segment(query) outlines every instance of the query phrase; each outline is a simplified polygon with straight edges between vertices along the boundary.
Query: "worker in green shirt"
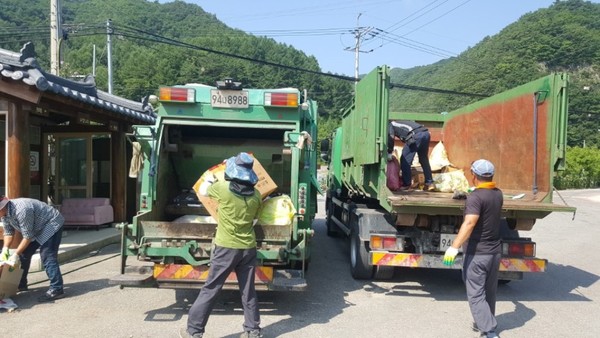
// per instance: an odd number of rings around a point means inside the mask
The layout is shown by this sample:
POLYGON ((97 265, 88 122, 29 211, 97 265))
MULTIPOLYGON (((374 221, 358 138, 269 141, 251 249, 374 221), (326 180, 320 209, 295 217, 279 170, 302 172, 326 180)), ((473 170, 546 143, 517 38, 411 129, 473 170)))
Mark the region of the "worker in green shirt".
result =
POLYGON ((252 168, 254 161, 249 154, 242 152, 226 161, 225 181, 218 181, 213 184, 208 178, 199 189, 200 193, 215 199, 218 203, 218 223, 207 281, 189 311, 187 325, 187 329, 182 329, 181 337, 202 337, 210 314, 216 299, 228 276, 232 271, 236 272, 244 311, 244 320, 242 337, 261 337, 260 320, 257 297, 255 287, 255 276, 257 249, 256 237, 253 226, 262 202, 261 194, 254 188, 259 179, 252 168))

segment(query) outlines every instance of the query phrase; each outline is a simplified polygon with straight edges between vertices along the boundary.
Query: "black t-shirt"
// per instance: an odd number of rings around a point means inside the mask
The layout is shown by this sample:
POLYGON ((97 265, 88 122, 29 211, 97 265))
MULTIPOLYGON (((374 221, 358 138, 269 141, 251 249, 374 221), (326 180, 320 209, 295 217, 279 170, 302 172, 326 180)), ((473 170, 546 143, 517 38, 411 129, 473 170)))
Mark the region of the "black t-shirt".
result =
POLYGON ((503 201, 503 196, 501 190, 496 188, 490 189, 479 188, 474 191, 468 196, 465 207, 465 215, 471 214, 480 216, 467 243, 466 249, 463 251, 467 254, 495 254, 501 252, 500 232, 501 212, 503 201))

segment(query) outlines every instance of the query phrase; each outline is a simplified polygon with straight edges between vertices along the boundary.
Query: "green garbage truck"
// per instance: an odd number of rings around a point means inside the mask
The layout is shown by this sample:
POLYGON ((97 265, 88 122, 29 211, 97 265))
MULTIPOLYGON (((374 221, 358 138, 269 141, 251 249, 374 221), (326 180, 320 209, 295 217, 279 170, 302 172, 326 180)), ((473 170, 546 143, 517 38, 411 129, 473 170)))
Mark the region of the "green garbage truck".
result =
MULTIPOLYGON (((138 210, 131 223, 121 225, 121 271, 109 282, 124 287, 200 288, 208 275, 208 268, 217 222, 192 188, 202 174, 207 170, 242 151, 252 154, 265 173, 276 186, 270 197, 287 195, 295 208, 289 224, 256 224, 258 268, 256 274, 256 287, 260 290, 282 290, 301 291, 306 288, 305 272, 311 257, 310 243, 313 235, 312 222, 317 211, 316 194, 318 190, 316 175, 318 151, 314 144, 317 136, 317 102, 308 98, 307 91, 294 88, 262 89, 244 88, 242 84, 227 78, 213 86, 202 84, 190 84, 159 88, 160 94, 152 100, 159 105, 156 123, 151 126, 134 126, 134 131, 130 138, 141 168, 137 174, 139 183, 138 210)), ((237 288, 236 276, 232 273, 224 288, 237 288)))
MULTIPOLYGON (((430 149, 441 143, 453 168, 463 174, 466 182, 472 182, 470 164, 481 157, 491 160, 496 167, 495 180, 505 195, 502 213, 502 259, 498 278, 505 281, 522 279, 525 272, 544 272, 548 261, 535 255, 536 244, 532 239, 520 236, 533 228, 536 221, 553 212, 574 212, 575 208, 553 201, 553 180, 557 171, 564 169, 566 145, 568 75, 564 74, 553 74, 455 110, 438 114, 395 112, 389 109, 391 83, 388 67, 382 66, 375 69, 358 82, 352 104, 343 114, 341 126, 335 130, 331 138, 321 143, 322 158, 328 161, 328 187, 326 195, 326 219, 327 233, 333 236, 342 235, 350 237, 350 268, 352 276, 358 279, 391 278, 396 267, 425 268, 448 268, 442 263, 443 254, 456 235, 463 219, 464 199, 456 199, 453 191, 392 191, 386 186, 387 134, 389 120, 397 119, 414 120, 427 127, 431 135, 430 149)), ((459 255, 451 269, 461 269, 463 259, 459 255)))

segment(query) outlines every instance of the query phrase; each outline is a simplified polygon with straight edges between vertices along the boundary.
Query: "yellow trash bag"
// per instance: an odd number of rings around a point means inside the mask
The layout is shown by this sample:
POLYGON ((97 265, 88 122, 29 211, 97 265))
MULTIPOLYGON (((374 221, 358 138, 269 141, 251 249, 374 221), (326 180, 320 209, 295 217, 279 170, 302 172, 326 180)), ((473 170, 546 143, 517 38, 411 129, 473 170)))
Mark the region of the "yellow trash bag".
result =
POLYGON ((257 224, 266 225, 288 225, 292 224, 293 218, 296 212, 295 208, 290 197, 287 195, 279 195, 281 196, 272 197, 264 200, 260 211, 259 212, 257 224))
POLYGON ((447 172, 433 175, 434 184, 437 191, 444 192, 450 192, 459 191, 466 192, 469 187, 468 181, 464 174, 463 170, 455 170, 447 172))

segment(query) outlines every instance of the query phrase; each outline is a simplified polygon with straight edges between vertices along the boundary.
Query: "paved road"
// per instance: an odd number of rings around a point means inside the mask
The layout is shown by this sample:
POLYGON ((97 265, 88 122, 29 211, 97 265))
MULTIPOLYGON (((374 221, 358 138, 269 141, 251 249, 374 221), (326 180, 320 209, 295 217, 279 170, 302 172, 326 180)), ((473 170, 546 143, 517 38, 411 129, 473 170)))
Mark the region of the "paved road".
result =
MULTIPOLYGON (((308 271, 309 291, 302 293, 260 293, 260 306, 265 337, 475 337, 470 328, 471 320, 463 286, 458 271, 399 269, 390 282, 369 282, 355 281, 350 277, 347 254, 347 242, 326 237, 322 215, 314 224, 317 231, 314 248, 315 256, 308 271)), ((574 221, 571 214, 553 214, 538 222, 532 231, 524 234, 533 238, 538 244, 538 255, 550 261, 547 273, 526 276, 525 280, 511 283, 500 288, 497 309, 501 337, 600 337, 600 302, 599 225, 600 189, 561 192, 567 203, 579 207, 574 221)), ((16 313, 0 313, 3 337, 34 336, 51 337, 177 337, 177 330, 185 325, 187 310, 198 292, 151 289, 122 289, 108 285, 108 279, 118 271, 117 245, 111 245, 96 255, 63 265, 68 297, 51 304, 38 304, 35 300, 48 286, 43 273, 33 274, 31 281, 40 281, 31 292, 13 297, 21 308, 16 313)), ((209 322, 206 337, 237 337, 241 331, 242 312, 236 291, 224 291, 209 322)))

